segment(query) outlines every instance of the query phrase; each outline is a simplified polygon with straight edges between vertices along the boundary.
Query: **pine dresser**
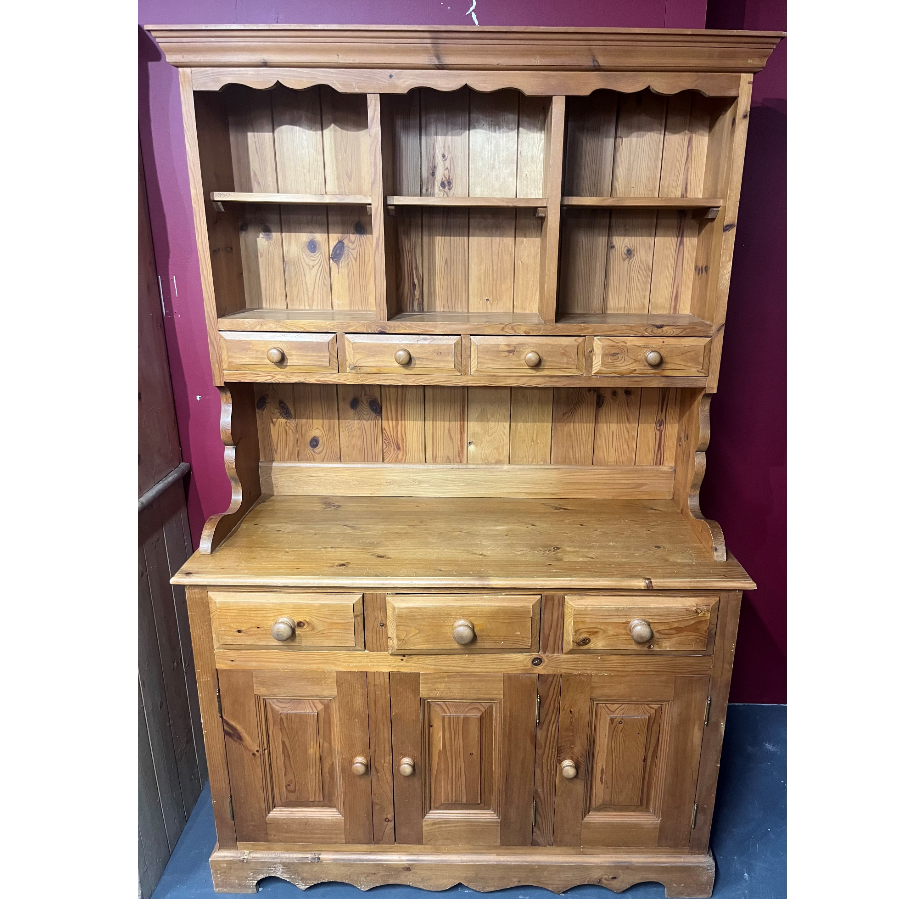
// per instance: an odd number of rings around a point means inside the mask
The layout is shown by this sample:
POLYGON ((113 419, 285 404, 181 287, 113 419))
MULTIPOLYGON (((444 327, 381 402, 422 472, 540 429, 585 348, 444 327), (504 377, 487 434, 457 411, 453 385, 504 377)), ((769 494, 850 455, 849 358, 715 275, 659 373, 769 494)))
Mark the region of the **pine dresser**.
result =
POLYGON ((558 892, 585 883, 620 891, 640 881, 660 881, 669 897, 709 897, 715 880, 709 837, 742 591, 755 586, 698 503, 721 354, 752 84, 782 33, 664 30, 255 26, 151 26, 149 30, 178 71, 212 370, 222 398, 221 428, 231 507, 207 521, 199 549, 173 580, 186 585, 218 842, 210 861, 216 890, 249 893, 268 875, 295 883, 409 884, 437 891, 459 883, 484 891, 529 884, 558 892))

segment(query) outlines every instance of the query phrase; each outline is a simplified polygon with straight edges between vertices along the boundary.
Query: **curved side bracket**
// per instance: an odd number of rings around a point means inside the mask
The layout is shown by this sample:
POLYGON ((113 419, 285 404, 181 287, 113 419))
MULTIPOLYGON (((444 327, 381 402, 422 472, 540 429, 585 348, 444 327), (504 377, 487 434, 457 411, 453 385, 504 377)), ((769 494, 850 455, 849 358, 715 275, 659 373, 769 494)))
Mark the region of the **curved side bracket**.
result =
POLYGON ((694 533, 708 549, 716 561, 724 561, 728 558, 722 530, 718 523, 703 516, 699 502, 699 493, 706 470, 706 452, 710 437, 710 409, 711 394, 690 394, 685 394, 679 428, 675 479, 674 498, 687 518, 694 533))
POLYGON ((231 502, 227 511, 210 517, 203 528, 199 549, 200 553, 211 554, 226 539, 261 496, 259 476, 259 451, 253 384, 234 384, 219 388, 222 403, 221 422, 221 437, 225 446, 224 457, 226 471, 232 486, 231 502))

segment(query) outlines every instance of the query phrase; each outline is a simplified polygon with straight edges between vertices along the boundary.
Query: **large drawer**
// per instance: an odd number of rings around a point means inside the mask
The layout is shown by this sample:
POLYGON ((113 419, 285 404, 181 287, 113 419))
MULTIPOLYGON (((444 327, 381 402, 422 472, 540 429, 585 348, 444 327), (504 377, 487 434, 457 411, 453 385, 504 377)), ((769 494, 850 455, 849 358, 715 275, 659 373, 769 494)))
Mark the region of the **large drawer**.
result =
POLYGON ((537 652, 539 645, 540 595, 517 595, 519 596, 463 594, 425 595, 394 594, 387 597, 388 651, 394 654, 464 654, 490 652, 537 652))
POLYGON ((678 377, 700 377, 708 374, 711 341, 707 338, 691 338, 595 337, 594 342, 593 375, 636 375, 678 377))
POLYGON ((350 372, 387 374, 461 374, 461 336, 395 335, 369 335, 347 334, 345 342, 346 350, 346 370, 350 372))
POLYGON ((363 650, 363 605, 361 593, 340 594, 295 592, 240 592, 211 590, 209 594, 213 636, 216 647, 288 648, 298 650, 363 650))
POLYGON ((584 375, 585 338, 568 336, 560 337, 511 337, 471 336, 471 374, 526 375, 537 377, 543 375, 584 375))
POLYGON ((220 332, 224 370, 258 373, 293 372, 337 372, 337 346, 335 333, 270 333, 220 332))
POLYGON ((619 651, 644 653, 669 651, 700 652, 710 651, 718 609, 718 598, 713 596, 690 597, 686 595, 654 598, 646 601, 625 595, 566 595, 564 608, 563 653, 589 653, 619 651))

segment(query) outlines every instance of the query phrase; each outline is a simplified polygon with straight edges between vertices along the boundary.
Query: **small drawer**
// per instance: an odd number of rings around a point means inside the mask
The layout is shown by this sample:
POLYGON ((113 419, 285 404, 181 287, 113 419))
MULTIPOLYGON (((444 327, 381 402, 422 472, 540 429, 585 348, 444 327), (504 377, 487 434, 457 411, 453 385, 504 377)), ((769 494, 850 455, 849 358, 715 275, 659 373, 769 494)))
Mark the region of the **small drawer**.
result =
POLYGON ((268 333, 220 332, 223 355, 223 367, 225 371, 243 371, 264 373, 283 372, 337 372, 337 356, 336 335, 332 333, 268 333))
POLYGON ((707 338, 629 338, 595 337, 594 341, 593 374, 614 375, 633 375, 684 377, 702 377, 708 374, 711 340, 707 338))
POLYGON ((563 653, 586 653, 614 651, 642 652, 665 651, 702 652, 710 651, 718 607, 718 598, 706 596, 693 598, 688 596, 661 597, 646 601, 629 596, 611 596, 570 595, 565 597, 563 643, 563 653))
POLYGON ((253 592, 227 592, 209 591, 213 636, 216 647, 287 648, 297 650, 363 650, 362 593, 336 594, 253 592))
POLYGON ((389 374, 462 374, 461 336, 397 335, 368 335, 346 334, 346 372, 389 374))
POLYGON ((543 375, 584 375, 585 337, 507 337, 471 336, 471 374, 531 375, 536 377, 543 375))
POLYGON ((538 652, 539 641, 540 595, 507 596, 485 595, 387 595, 388 648, 390 653, 403 655, 430 654, 466 654, 488 652, 538 652))

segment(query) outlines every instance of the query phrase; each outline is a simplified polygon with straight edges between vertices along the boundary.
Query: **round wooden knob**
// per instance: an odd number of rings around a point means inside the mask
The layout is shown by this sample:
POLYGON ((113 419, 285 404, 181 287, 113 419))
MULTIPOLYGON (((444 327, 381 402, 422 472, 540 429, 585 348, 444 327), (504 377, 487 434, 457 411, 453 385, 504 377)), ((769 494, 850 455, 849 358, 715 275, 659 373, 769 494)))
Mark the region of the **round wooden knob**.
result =
POLYGON ((570 759, 565 759, 561 765, 561 770, 562 776, 566 779, 574 779, 577 775, 577 767, 574 761, 570 759))
POLYGON ((650 350, 645 355, 645 360, 650 367, 658 367, 663 362, 663 357, 661 353, 655 350, 650 350))
POLYGON ((400 348, 395 354, 395 360, 399 365, 404 366, 408 365, 412 359, 411 353, 406 348, 400 348))
POLYGON ((529 351, 524 358, 526 365, 532 368, 539 366, 541 362, 541 355, 535 351, 529 351))
POLYGON ((356 776, 361 776, 367 773, 368 767, 368 763, 366 757, 358 756, 353 759, 353 762, 351 767, 352 773, 356 776))
POLYGON ((414 772, 414 759, 407 757, 405 757, 400 760, 399 771, 402 776, 407 777, 411 776, 414 772))
POLYGON ((274 364, 278 364, 284 361, 285 357, 283 350, 274 346, 267 351, 267 359, 274 364))
POLYGON ((296 623, 294 619, 285 616, 278 619, 273 625, 271 629, 271 634, 274 639, 283 642, 288 640, 294 637, 296 629, 296 623))
POLYGON ((629 627, 630 633, 635 643, 642 644, 646 643, 653 638, 653 631, 649 622, 643 619, 636 619, 630 622, 629 627))
POLYGON ((453 637, 454 641, 461 645, 466 645, 472 642, 475 638, 475 632, 473 624, 469 621, 465 619, 460 619, 455 622, 453 628, 453 637))

